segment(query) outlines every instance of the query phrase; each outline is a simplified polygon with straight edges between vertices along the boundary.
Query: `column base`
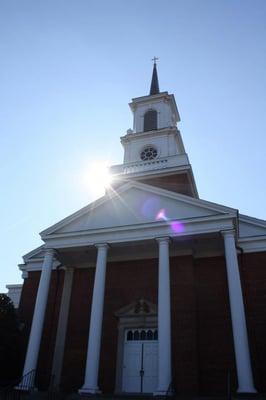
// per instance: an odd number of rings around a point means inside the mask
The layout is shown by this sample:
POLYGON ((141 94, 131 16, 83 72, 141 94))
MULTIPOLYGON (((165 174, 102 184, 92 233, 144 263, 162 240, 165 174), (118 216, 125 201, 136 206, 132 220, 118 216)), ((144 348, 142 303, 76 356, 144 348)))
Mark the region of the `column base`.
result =
POLYGON ((34 386, 30 386, 24 385, 20 383, 20 384, 17 385, 13 388, 18 391, 31 392, 36 392, 38 389, 34 386))
POLYGON ((171 390, 156 390, 153 394, 154 398, 155 396, 158 397, 164 397, 165 399, 165 396, 171 396, 173 395, 173 391, 171 390))
POLYGON ((257 394, 257 390, 252 386, 253 387, 249 387, 241 388, 241 387, 237 389, 237 394, 242 395, 257 394))
POLYGON ((97 386, 96 388, 83 387, 80 389, 79 389, 78 393, 81 395, 95 395, 100 394, 102 393, 97 386))

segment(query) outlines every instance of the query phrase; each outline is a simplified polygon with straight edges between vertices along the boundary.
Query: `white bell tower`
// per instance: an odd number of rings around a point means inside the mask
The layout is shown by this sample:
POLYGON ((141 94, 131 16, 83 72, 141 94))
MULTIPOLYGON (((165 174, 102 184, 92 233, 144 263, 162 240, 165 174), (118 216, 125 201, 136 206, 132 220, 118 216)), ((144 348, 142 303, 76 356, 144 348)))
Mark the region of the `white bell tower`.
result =
POLYGON ((166 91, 160 93, 156 63, 156 58, 154 62, 150 91, 149 95, 132 99, 132 101, 129 105, 133 114, 133 130, 129 129, 125 136, 121 137, 121 142, 124 148, 124 161, 122 165, 116 165, 111 167, 110 171, 114 176, 116 181, 115 186, 126 180, 138 180, 142 182, 161 187, 195 197, 198 197, 197 191, 190 163, 184 148, 183 142, 179 131, 177 125, 180 119, 174 96, 166 91))

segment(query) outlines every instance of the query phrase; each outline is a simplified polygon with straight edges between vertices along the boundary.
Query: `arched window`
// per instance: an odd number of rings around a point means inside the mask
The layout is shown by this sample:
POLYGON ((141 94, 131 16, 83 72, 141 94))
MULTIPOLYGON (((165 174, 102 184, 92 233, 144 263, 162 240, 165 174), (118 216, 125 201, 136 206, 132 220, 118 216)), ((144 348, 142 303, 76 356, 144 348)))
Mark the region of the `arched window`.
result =
POLYGON ((153 331, 152 330, 148 330, 147 333, 147 340, 153 340, 153 331))
POLYGON ((146 340, 146 331, 144 330, 142 330, 140 335, 140 339, 142 340, 146 340))
POLYGON ((126 333, 126 340, 129 341, 135 341, 158 340, 158 330, 156 329, 135 329, 133 330, 128 330, 126 333))
POLYGON ((134 332, 134 340, 139 340, 139 335, 140 337, 139 333, 138 329, 137 331, 136 329, 134 332))
POLYGON ((144 131, 156 130, 157 128, 157 111, 153 110, 148 110, 144 115, 144 131))

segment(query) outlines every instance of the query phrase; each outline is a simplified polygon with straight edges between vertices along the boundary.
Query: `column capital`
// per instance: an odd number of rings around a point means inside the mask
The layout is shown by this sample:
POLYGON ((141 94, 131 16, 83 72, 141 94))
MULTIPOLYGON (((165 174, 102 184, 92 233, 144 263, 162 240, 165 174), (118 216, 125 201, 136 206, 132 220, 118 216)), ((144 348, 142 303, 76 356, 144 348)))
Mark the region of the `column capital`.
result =
POLYGON ((110 245, 107 243, 99 243, 94 245, 97 249, 101 249, 102 248, 106 249, 110 248, 110 245))
POLYGON ((171 242, 171 237, 166 236, 164 237, 158 237, 154 239, 159 243, 164 243, 162 242, 169 243, 171 242))
POLYGON ((56 250, 52 248, 46 248, 44 249, 45 253, 46 256, 46 254, 49 255, 55 256, 56 252, 56 250))
POLYGON ((235 237, 236 235, 235 230, 233 229, 229 229, 231 230, 224 230, 220 232, 223 237, 230 236, 231 236, 235 237))

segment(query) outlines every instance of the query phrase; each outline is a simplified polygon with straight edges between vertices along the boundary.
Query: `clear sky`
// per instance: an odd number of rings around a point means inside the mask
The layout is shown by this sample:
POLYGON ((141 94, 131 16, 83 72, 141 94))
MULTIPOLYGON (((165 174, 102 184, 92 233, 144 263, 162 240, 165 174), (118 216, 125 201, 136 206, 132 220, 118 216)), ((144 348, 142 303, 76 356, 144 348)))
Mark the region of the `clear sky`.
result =
POLYGON ((160 89, 174 93, 181 117, 180 130, 191 162, 201 198, 236 208, 241 212, 259 218, 266 219, 265 199, 266 195, 265 173, 266 161, 266 0, 137 0, 131 1, 119 0, 107 1, 73 0, 55 1, 3 0, 0 4, 0 119, 1 239, 0 292, 5 290, 5 284, 21 282, 17 264, 22 262, 21 256, 41 244, 39 232, 95 199, 96 194, 84 177, 93 161, 107 161, 111 164, 121 163, 123 154, 119 139, 132 124, 132 116, 127 104, 132 98, 148 94, 152 69, 151 58, 155 55, 160 58, 158 65, 160 89))

